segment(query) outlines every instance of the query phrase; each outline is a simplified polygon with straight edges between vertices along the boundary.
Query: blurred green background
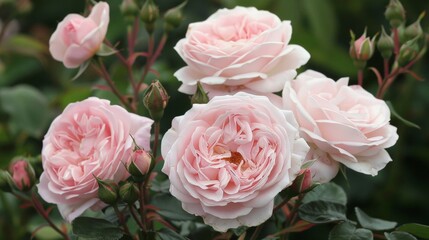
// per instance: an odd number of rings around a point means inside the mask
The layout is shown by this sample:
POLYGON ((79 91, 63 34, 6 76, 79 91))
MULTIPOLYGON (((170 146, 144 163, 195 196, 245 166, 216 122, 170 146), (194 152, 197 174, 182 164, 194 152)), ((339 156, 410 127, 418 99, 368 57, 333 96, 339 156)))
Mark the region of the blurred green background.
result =
MULTIPOLYGON (((0 0, 0 168, 6 168, 13 157, 18 155, 33 156, 40 154, 41 141, 53 118, 69 103, 94 95, 119 102, 109 93, 91 87, 102 82, 90 69, 76 80, 71 80, 78 70, 68 70, 49 56, 48 41, 57 24, 69 13, 84 13, 85 0, 0 0)), ((164 50, 154 67, 160 72, 160 80, 172 97, 162 124, 162 131, 168 130, 172 118, 185 112, 190 106, 189 97, 176 91, 180 84, 172 74, 184 64, 173 48, 176 42, 185 35, 187 26, 190 22, 201 21, 221 7, 250 6, 268 10, 276 14, 283 20, 291 20, 293 28, 292 43, 301 45, 309 51, 312 57, 300 71, 311 68, 335 79, 349 75, 351 83, 356 83, 356 71, 348 54, 351 29, 360 37, 366 27, 370 37, 380 30, 381 25, 388 26, 383 14, 388 1, 353 0, 189 0, 185 8, 185 19, 181 26, 171 33, 164 50)), ((347 170, 348 184, 341 175, 334 180, 344 187, 349 197, 349 217, 354 219, 353 208, 358 206, 372 216, 404 223, 415 222, 429 224, 429 119, 429 84, 425 81, 418 81, 408 76, 401 76, 393 85, 385 99, 391 101, 399 114, 420 126, 421 130, 408 127, 393 117, 392 122, 397 127, 400 138, 397 144, 389 150, 393 160, 378 176, 372 177, 347 170)), ((19 208, 20 203, 8 194, 0 193, 0 239, 29 239, 29 234, 42 220, 30 209, 19 208)), ((108 0, 112 11, 107 39, 121 47, 125 39, 126 22, 118 11, 121 0, 108 0)), ((420 13, 429 10, 429 1, 419 0, 401 0, 407 12, 407 24, 414 22, 420 13)), ((320 225, 306 232, 294 235, 293 239, 327 239, 331 225, 320 225)), ((116 63, 114 57, 108 57, 107 62, 117 85, 123 90, 127 90, 125 70, 116 63)), ((425 79, 429 79, 429 53, 412 69, 425 79)), ((364 87, 375 94, 376 77, 366 70, 364 87)), ((161 12, 179 4, 182 0, 156 0, 161 12)), ((381 69, 382 58, 377 53, 367 64, 381 69)), ((147 36, 142 32, 138 40, 139 46, 146 46, 147 36)), ((422 19, 423 30, 429 32, 429 18, 422 19)), ((38 236, 43 239, 50 237, 49 232, 38 236)), ((142 66, 145 61, 139 60, 136 66, 142 66)), ((155 75, 149 75, 148 82, 154 79, 155 75)), ((162 32, 156 31, 158 39, 162 32)))

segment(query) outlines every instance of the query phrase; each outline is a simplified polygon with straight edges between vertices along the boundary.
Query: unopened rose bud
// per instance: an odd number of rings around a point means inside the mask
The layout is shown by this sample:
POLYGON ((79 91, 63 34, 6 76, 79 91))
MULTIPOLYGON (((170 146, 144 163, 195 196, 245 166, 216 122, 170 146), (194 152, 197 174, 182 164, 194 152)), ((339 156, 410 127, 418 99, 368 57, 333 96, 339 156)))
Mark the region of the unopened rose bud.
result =
POLYGON ((392 27, 395 28, 399 27, 401 24, 405 22, 405 11, 400 1, 398 0, 390 0, 389 4, 388 5, 384 14, 386 18, 389 22, 392 27))
POLYGON ((168 102, 169 98, 169 97, 166 91, 162 85, 159 81, 160 80, 156 80, 149 86, 145 93, 143 100, 144 105, 148 109, 151 116, 153 120, 158 121, 162 118, 163 114, 168 102))
POLYGON ((398 61, 398 65, 401 66, 401 67, 406 65, 415 59, 419 54, 420 50, 418 42, 418 37, 415 38, 404 43, 401 47, 399 52, 398 61))
POLYGON ((123 15, 128 22, 132 22, 139 12, 139 8, 137 4, 136 4, 134 0, 123 0, 120 6, 120 10, 123 15))
POLYGON ((102 179, 96 177, 97 182, 99 187, 98 190, 98 195, 99 199, 103 202, 111 205, 116 203, 118 199, 118 193, 119 189, 118 184, 111 180, 100 180, 102 179))
POLYGON ((304 193, 310 190, 313 184, 312 183, 312 179, 311 170, 309 169, 305 169, 300 172, 300 173, 296 178, 291 186, 291 190, 297 193, 304 193))
POLYGON ((159 16, 159 9, 157 5, 152 1, 154 0, 146 0, 141 10, 140 11, 140 17, 142 21, 146 24, 146 30, 150 33, 152 33, 154 30, 154 24, 157 19, 159 16))
POLYGON ((386 32, 383 26, 382 28, 382 32, 377 42, 377 48, 378 50, 381 54, 384 59, 389 59, 392 55, 394 48, 394 42, 392 38, 386 32))
POLYGON ((33 168, 26 160, 19 158, 17 159, 19 160, 13 160, 10 166, 9 170, 12 176, 13 181, 17 189, 21 191, 27 191, 31 189, 35 183, 36 179, 35 177, 35 173, 33 168))
POLYGON ((414 38, 423 36, 423 32, 422 28, 420 24, 421 19, 425 16, 424 11, 415 22, 406 27, 404 33, 406 40, 409 40, 414 39, 414 38))
POLYGON ((183 19, 183 9, 184 7, 187 3, 187 1, 185 1, 179 5, 175 7, 170 9, 164 14, 165 26, 166 31, 170 31, 178 27, 181 23, 183 19))
POLYGON ((138 200, 139 196, 139 192, 138 188, 136 184, 131 182, 126 182, 126 183, 120 186, 119 193, 120 197, 124 203, 132 204, 138 200))
POLYGON ((192 104, 203 104, 208 103, 209 99, 208 95, 207 94, 203 88, 203 87, 199 81, 197 84, 197 89, 194 95, 192 96, 191 101, 192 104))
POLYGON ((8 171, 4 170, 0 170, 0 190, 4 191, 5 192, 11 192, 14 185, 12 177, 8 171))
POLYGON ((366 35, 366 29, 359 39, 355 40, 355 36, 353 32, 351 32, 351 38, 349 54, 352 59, 353 59, 355 64, 359 69, 363 69, 366 65, 366 61, 370 59, 372 56, 374 52, 374 37, 372 40, 368 37, 366 35))
POLYGON ((134 151, 131 157, 131 159, 127 168, 132 177, 137 181, 143 181, 145 176, 149 170, 151 166, 152 160, 152 156, 147 152, 142 149, 137 149, 139 150, 134 151))

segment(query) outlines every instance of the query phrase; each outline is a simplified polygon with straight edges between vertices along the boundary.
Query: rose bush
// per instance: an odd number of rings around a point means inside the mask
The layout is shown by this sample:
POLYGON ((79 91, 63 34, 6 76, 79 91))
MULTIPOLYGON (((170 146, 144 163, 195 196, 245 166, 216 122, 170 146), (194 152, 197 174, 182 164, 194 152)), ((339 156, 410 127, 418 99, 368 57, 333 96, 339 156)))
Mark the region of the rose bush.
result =
POLYGON ((382 100, 378 99, 358 85, 348 87, 348 78, 342 78, 337 81, 328 78, 322 74, 314 71, 309 70, 299 75, 294 81, 286 83, 283 93, 284 107, 293 111, 297 119, 302 136, 310 143, 310 147, 317 149, 314 153, 314 158, 323 157, 323 161, 319 163, 329 168, 335 168, 321 174, 331 175, 339 168, 331 160, 341 163, 354 170, 365 174, 376 175, 391 159, 385 148, 393 146, 398 138, 395 127, 390 124, 390 111, 386 103, 382 100), (327 153, 328 159, 323 155, 327 153))
POLYGON ((217 91, 233 93, 249 89, 257 93, 269 93, 281 91, 286 81, 293 79, 296 75, 296 69, 307 62, 310 56, 308 52, 300 46, 289 44, 291 38, 292 30, 290 21, 282 21, 274 14, 251 7, 236 7, 232 9, 221 9, 202 22, 191 23, 186 34, 186 38, 180 40, 174 48, 188 65, 176 71, 175 75, 182 83, 179 91, 189 94, 193 94, 196 88, 196 84, 199 80, 208 92, 217 91))
POLYGON ((238 93, 232 96, 221 96, 215 97, 207 104, 193 106, 185 115, 174 118, 171 129, 167 131, 162 140, 161 149, 162 155, 165 161, 162 171, 168 175, 171 183, 170 192, 182 202, 183 209, 191 213, 202 217, 205 223, 212 226, 216 231, 224 231, 241 226, 256 226, 267 220, 271 215, 273 210, 274 198, 280 191, 291 184, 300 170, 301 164, 308 150, 308 145, 298 134, 297 125, 292 112, 275 107, 266 97, 253 95, 245 93, 238 93))
POLYGON ((63 111, 52 123, 43 141, 42 160, 44 170, 40 178, 40 183, 37 187, 40 195, 46 202, 57 204, 61 214, 66 220, 71 221, 89 208, 96 210, 106 205, 97 198, 98 185, 95 176, 104 180, 111 180, 118 182, 130 176, 126 169, 126 161, 130 159, 134 148, 134 142, 140 147, 146 150, 150 150, 149 143, 152 120, 128 112, 120 106, 110 105, 109 101, 92 97, 83 101, 70 104, 63 111))
POLYGON ((58 25, 55 31, 52 35, 49 41, 49 49, 53 58, 59 61, 63 62, 64 66, 68 68, 76 68, 94 55, 99 49, 105 37, 107 31, 109 20, 109 5, 105 2, 98 2, 92 9, 90 15, 86 18, 77 14, 68 14, 58 25))

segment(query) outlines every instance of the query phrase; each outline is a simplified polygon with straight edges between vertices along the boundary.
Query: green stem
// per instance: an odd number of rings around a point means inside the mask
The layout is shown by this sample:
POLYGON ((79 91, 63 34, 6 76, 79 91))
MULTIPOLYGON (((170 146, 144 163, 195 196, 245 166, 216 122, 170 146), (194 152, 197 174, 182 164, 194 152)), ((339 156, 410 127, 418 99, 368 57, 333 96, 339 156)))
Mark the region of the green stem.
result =
POLYGON ((114 210, 117 216, 118 216, 119 222, 123 227, 124 231, 127 235, 132 236, 130 232, 126 222, 125 219, 124 215, 123 214, 119 209, 116 203, 115 205, 114 203, 113 208, 114 210))

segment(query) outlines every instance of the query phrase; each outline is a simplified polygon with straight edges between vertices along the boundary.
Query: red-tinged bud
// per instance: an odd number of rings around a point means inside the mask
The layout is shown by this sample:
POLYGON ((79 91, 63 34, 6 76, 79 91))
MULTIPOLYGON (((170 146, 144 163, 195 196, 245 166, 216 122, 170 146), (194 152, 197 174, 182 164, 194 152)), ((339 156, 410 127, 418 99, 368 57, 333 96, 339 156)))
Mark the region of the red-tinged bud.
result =
POLYGON ((389 22, 392 27, 395 28, 399 27, 401 24, 405 22, 405 12, 404 8, 399 0, 390 0, 389 4, 388 5, 384 14, 386 18, 389 22))
POLYGON ((382 32, 377 42, 377 48, 378 50, 381 54, 384 59, 389 59, 392 55, 394 48, 394 42, 392 38, 386 32, 383 26, 382 28, 382 32))
POLYGON ((297 193, 304 193, 310 190, 313 184, 312 181, 312 177, 310 169, 302 169, 300 173, 296 178, 291 186, 291 190, 297 193))
POLYGON ((355 40, 355 36, 353 32, 351 32, 351 39, 349 53, 350 57, 354 60, 354 63, 358 69, 362 69, 365 67, 366 63, 372 56, 374 52, 375 45, 374 41, 375 37, 371 40, 370 38, 366 36, 366 29, 359 39, 355 40))
POLYGON ((398 61, 398 65, 402 67, 406 65, 412 61, 419 56, 420 50, 418 42, 419 37, 417 37, 404 43, 401 47, 399 52, 398 61))
POLYGON ((208 95, 207 94, 203 88, 203 87, 199 81, 197 84, 197 89, 194 95, 192 96, 191 101, 192 104, 203 104, 208 103, 209 99, 208 95))
POLYGON ((169 97, 166 91, 158 79, 149 86, 145 93, 143 100, 144 105, 148 109, 151 116, 154 121, 159 122, 162 117, 164 113, 164 109, 166 108, 169 98, 169 97))
POLYGON ((154 0, 146 0, 141 10, 140 11, 140 16, 141 20, 145 23, 146 27, 146 30, 150 33, 152 33, 154 30, 154 24, 157 19, 159 16, 159 9, 157 5, 152 1, 154 0))
POLYGON ((4 170, 0 170, 0 190, 4 191, 5 192, 11 192, 13 188, 14 185, 12 177, 8 171, 4 170))
POLYGON ((119 193, 120 197, 124 203, 132 204, 138 200, 139 196, 139 192, 138 188, 136 184, 131 182, 127 182, 120 186, 119 193))
POLYGON ((168 10, 167 11, 164 15, 165 25, 164 24, 165 29, 167 32, 172 30, 176 28, 180 25, 183 20, 183 9, 184 7, 187 3, 187 1, 184 1, 184 2, 177 6, 168 10))
POLYGON ((35 183, 36 179, 35 174, 35 172, 32 166, 25 159, 21 158, 17 158, 16 160, 13 160, 9 168, 9 170, 12 176, 13 181, 17 189, 21 191, 27 191, 31 189, 35 183))
POLYGON ((131 159, 128 166, 127 167, 128 172, 129 172, 135 181, 139 182, 144 180, 145 176, 145 174, 147 174, 151 167, 152 161, 152 156, 147 152, 142 149, 138 149, 132 153, 131 159))
POLYGON ((118 184, 111 180, 100 180, 102 179, 96 177, 97 182, 99 187, 98 190, 98 196, 101 201, 107 204, 108 204, 112 205, 117 203, 118 199, 118 193, 119 189, 118 184))

